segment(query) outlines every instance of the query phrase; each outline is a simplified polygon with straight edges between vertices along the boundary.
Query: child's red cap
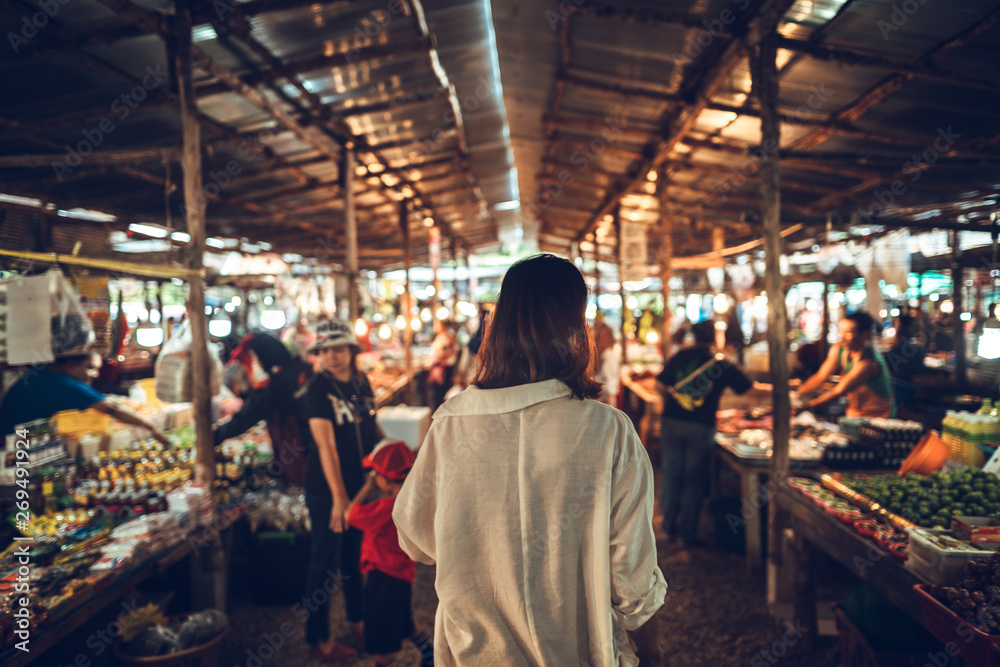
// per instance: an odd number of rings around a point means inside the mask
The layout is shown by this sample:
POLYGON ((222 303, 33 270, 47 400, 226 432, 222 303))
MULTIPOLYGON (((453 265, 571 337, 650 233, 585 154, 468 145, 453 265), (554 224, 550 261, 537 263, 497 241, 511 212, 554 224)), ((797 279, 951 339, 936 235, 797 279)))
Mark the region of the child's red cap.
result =
POLYGON ((402 481, 415 463, 416 457, 415 453, 402 441, 395 441, 385 443, 379 446, 363 459, 363 465, 374 470, 386 478, 393 481, 402 481))

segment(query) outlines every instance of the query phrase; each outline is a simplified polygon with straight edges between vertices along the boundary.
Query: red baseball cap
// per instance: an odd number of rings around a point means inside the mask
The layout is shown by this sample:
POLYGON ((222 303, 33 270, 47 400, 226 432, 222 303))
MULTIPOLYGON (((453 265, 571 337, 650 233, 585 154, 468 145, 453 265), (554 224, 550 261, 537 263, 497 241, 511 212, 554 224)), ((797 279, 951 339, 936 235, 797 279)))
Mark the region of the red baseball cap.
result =
POLYGON ((374 470, 388 479, 395 481, 402 481, 409 472, 416 460, 416 455, 403 441, 391 441, 380 445, 363 459, 363 465, 374 470))

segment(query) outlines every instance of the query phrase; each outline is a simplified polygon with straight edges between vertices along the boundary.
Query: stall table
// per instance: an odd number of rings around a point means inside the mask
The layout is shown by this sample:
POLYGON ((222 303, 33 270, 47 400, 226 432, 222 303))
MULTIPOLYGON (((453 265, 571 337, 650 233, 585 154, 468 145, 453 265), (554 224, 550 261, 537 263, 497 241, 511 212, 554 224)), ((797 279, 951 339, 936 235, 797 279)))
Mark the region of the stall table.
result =
MULTIPOLYGON (((219 532, 209 526, 196 531, 178 544, 151 557, 116 580, 106 589, 91 598, 66 616, 48 624, 43 629, 33 629, 29 645, 30 653, 11 648, 0 653, 0 663, 6 667, 21 667, 32 662, 91 619, 104 609, 128 593, 131 589, 150 578, 162 575, 171 567, 194 553, 195 547, 220 538, 219 532)), ((243 512, 226 515, 238 518, 243 512)))
MULTIPOLYGON (((765 555, 761 538, 762 528, 767 518, 767 507, 760 499, 773 497, 773 491, 766 488, 761 492, 760 477, 770 475, 770 457, 762 455, 744 455, 737 450, 729 437, 717 436, 716 460, 723 463, 740 475, 742 506, 748 509, 747 516, 742 517, 746 524, 746 560, 748 572, 762 567, 765 555)), ((789 464, 789 477, 804 473, 813 473, 817 474, 835 472, 824 465, 820 459, 790 459, 789 464)), ((878 469, 853 469, 848 472, 854 474, 883 474, 890 471, 884 468, 878 469)), ((784 485, 784 480, 775 480, 777 488, 784 485)))
POLYGON ((791 547, 792 559, 777 570, 779 575, 787 578, 794 593, 794 617, 805 631, 802 641, 802 650, 807 653, 813 650, 817 636, 815 557, 818 552, 825 552, 926 629, 927 625, 922 600, 912 587, 923 582, 871 541, 858 534, 851 528, 831 518, 802 494, 783 483, 778 486, 774 499, 780 511, 786 515, 793 535, 791 547))

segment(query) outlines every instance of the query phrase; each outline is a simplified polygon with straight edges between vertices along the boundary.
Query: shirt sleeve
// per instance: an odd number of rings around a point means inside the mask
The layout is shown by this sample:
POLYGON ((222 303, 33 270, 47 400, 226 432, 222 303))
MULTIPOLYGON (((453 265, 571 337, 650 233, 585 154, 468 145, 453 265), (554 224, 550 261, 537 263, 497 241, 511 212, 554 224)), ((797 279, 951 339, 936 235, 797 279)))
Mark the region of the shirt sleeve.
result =
POLYGON ((66 376, 67 381, 65 387, 66 407, 60 407, 60 410, 66 409, 81 410, 85 410, 98 403, 102 402, 106 399, 105 395, 95 390, 87 384, 66 376))
POLYGON ((388 517, 386 512, 382 511, 382 504, 378 502, 369 502, 371 503, 358 504, 353 507, 348 515, 348 523, 353 527, 363 531, 371 531, 379 528, 387 522, 388 517))
POLYGON ((737 366, 727 362, 728 370, 726 384, 734 390, 737 394, 741 394, 745 393, 752 388, 753 384, 752 380, 737 366))
POLYGON ((314 418, 324 419, 334 422, 335 418, 332 405, 326 395, 326 392, 318 376, 312 380, 304 397, 304 415, 306 420, 314 418))
POLYGON ((436 443, 433 434, 434 430, 433 426, 420 449, 414 466, 408 475, 396 499, 392 515, 397 529, 400 546, 412 560, 426 564, 434 564, 436 560, 436 539, 434 528, 438 494, 438 459, 436 443))
POLYGON ((653 529, 653 474, 649 460, 631 424, 622 423, 621 430, 624 436, 620 454, 612 475, 610 531, 611 595, 612 606, 626 630, 634 630, 648 621, 664 601, 667 585, 657 563, 657 554, 653 529))
POLYGON ((260 421, 269 418, 272 411, 272 402, 271 387, 252 391, 244 401, 239 411, 228 421, 218 426, 213 432, 214 444, 218 445, 227 439, 243 434, 260 421))

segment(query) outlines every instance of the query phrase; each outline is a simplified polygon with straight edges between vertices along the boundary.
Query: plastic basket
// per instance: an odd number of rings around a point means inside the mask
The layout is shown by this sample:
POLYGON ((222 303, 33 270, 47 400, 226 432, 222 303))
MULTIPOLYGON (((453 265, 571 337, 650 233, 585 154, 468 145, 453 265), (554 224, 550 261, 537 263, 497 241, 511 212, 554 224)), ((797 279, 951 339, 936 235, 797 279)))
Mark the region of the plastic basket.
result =
POLYGON ((1000 636, 986 634, 964 620, 930 594, 927 585, 919 584, 914 586, 915 592, 922 598, 928 629, 936 637, 947 645, 952 642, 960 656, 975 667, 1000 667, 1000 654, 994 646, 1000 640, 1000 636))

